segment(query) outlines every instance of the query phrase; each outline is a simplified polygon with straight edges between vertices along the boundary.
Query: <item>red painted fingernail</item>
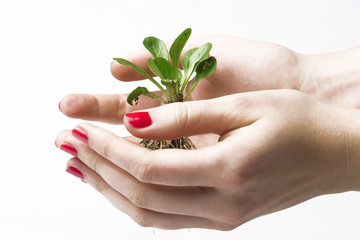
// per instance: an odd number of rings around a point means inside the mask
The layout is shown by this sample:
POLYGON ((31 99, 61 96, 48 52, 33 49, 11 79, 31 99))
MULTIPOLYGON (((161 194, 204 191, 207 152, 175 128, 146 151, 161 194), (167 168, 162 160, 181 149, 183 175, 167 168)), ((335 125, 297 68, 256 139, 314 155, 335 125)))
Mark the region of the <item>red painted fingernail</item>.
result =
POLYGON ((68 144, 65 143, 61 145, 60 148, 62 150, 76 157, 77 157, 77 150, 72 146, 68 144))
POLYGON ((76 128, 72 130, 72 133, 74 137, 83 142, 87 144, 88 142, 88 138, 87 134, 84 130, 79 128, 76 128))
POLYGON ((152 121, 148 112, 132 112, 134 113, 130 113, 126 114, 127 121, 134 127, 137 128, 144 128, 150 126, 152 123, 152 121))
POLYGON ((74 167, 71 167, 71 166, 67 168, 66 171, 67 172, 74 176, 80 178, 83 182, 84 180, 84 176, 81 171, 74 167))

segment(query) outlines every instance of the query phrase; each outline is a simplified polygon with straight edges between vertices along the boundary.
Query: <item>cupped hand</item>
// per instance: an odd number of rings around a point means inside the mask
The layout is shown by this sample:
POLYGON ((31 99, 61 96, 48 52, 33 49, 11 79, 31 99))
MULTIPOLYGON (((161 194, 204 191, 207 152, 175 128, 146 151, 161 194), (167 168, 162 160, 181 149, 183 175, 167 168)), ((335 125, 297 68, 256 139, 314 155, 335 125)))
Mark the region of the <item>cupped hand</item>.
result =
POLYGON ((80 124, 73 130, 60 133, 55 144, 76 157, 68 162, 68 171, 82 178, 105 196, 114 206, 127 214, 141 225, 167 229, 190 228, 207 228, 229 230, 257 217, 287 208, 319 195, 360 189, 359 173, 360 139, 359 113, 354 110, 337 108, 323 104, 304 94, 289 90, 275 90, 243 93, 207 100, 171 104, 146 110, 136 116, 132 114, 124 117, 124 123, 130 133, 139 138, 167 139, 212 133, 218 136, 218 140, 210 145, 200 147, 196 150, 177 150, 172 149, 151 151, 125 138, 121 138, 101 128, 88 124, 80 124))
MULTIPOLYGON (((247 40, 239 38, 223 36, 205 36, 190 39, 186 46, 187 49, 200 46, 206 42, 210 42, 214 45, 211 54, 217 58, 218 64, 216 72, 209 78, 201 80, 193 92, 190 100, 201 100, 213 98, 235 93, 268 89, 275 89, 290 88, 299 90, 303 84, 305 69, 301 55, 279 45, 269 43, 247 40)), ((132 107, 126 104, 127 94, 119 95, 102 95, 72 94, 65 97, 61 102, 59 106, 62 112, 69 117, 108 122, 113 123, 122 123, 123 115, 132 111, 154 107, 161 104, 157 101, 141 95, 138 105, 132 107)), ((131 68, 121 65, 114 61, 111 66, 111 73, 118 79, 122 81, 131 81, 142 80, 143 76, 139 74, 131 68)), ((145 48, 124 58, 138 65, 147 68, 147 60, 152 57, 145 48)))

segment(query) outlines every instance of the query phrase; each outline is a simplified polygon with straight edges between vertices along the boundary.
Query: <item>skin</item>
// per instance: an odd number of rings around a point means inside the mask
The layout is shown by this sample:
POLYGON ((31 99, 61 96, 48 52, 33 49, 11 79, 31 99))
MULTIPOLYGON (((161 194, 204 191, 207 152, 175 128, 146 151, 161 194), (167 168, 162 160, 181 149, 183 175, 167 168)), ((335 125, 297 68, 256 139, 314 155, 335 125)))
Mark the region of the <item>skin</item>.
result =
MULTIPOLYGON (((359 68, 354 64, 345 65, 342 69, 340 62, 352 63, 351 59, 358 58, 359 49, 337 53, 337 58, 333 55, 302 55, 277 45, 228 37, 215 36, 192 40, 188 46, 198 46, 205 41, 211 41, 214 47, 211 53, 217 58, 219 64, 216 72, 210 79, 202 80, 192 96, 192 102, 171 104, 159 107, 157 102, 147 98, 141 98, 137 106, 131 107, 125 104, 126 95, 67 95, 59 105, 62 112, 69 117, 124 124, 130 133, 138 138, 173 139, 183 136, 196 136, 194 140, 198 150, 161 150, 153 151, 143 148, 128 138, 121 138, 106 130, 86 123, 79 124, 76 128, 87 135, 88 141, 78 139, 68 130, 61 131, 56 140, 56 145, 69 144, 77 150, 77 156, 69 160, 68 165, 78 169, 84 174, 84 180, 105 196, 115 207, 129 215, 140 225, 167 229, 190 228, 207 228, 223 230, 231 230, 254 218, 290 207, 319 195, 355 190, 360 191, 360 129, 358 104, 359 98, 352 89, 359 86, 359 68), (124 115, 129 112, 143 109, 149 113, 153 124, 144 128, 134 128, 124 115), (328 69, 333 73, 329 75, 323 73, 328 69), (296 90, 280 90, 289 87, 296 90)), ((113 62, 111 69, 114 76, 123 81, 133 81, 141 79, 137 72, 113 62)), ((143 50, 125 58, 144 67, 148 56, 143 50)))

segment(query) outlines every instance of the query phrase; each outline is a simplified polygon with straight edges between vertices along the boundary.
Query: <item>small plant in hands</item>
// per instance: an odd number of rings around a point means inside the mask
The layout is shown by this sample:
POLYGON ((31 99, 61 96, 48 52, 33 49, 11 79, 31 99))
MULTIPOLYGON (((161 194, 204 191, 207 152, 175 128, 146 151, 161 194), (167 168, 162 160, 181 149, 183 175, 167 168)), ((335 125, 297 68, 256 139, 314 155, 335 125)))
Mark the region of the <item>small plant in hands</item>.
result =
MULTIPOLYGON (((176 102, 182 102, 187 100, 201 79, 207 78, 215 72, 217 62, 215 58, 208 55, 212 47, 212 43, 207 43, 197 48, 193 48, 184 53, 182 60, 183 71, 179 67, 181 54, 185 45, 191 34, 191 29, 187 28, 174 41, 169 50, 163 41, 155 37, 146 37, 143 42, 145 48, 154 56, 147 61, 148 66, 152 73, 160 78, 160 83, 151 76, 145 69, 134 64, 122 58, 113 58, 119 63, 131 67, 155 84, 163 94, 163 98, 149 91, 144 87, 138 87, 129 94, 127 101, 130 105, 137 104, 140 95, 144 95, 158 100, 164 104, 168 104, 176 102)), ((141 144, 146 147, 152 149, 176 148, 183 149, 194 149, 196 148, 189 138, 185 136, 179 139, 158 141, 154 140, 142 140, 141 144)))

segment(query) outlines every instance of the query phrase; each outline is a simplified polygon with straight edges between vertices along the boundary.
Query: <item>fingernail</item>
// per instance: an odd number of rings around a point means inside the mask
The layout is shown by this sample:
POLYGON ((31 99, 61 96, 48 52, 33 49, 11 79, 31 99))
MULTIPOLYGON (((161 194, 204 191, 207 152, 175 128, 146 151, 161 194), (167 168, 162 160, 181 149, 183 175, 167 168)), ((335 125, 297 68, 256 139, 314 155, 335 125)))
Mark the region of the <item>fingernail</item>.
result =
POLYGON ((129 113, 125 115, 127 119, 127 120, 133 127, 138 128, 144 128, 150 126, 152 123, 152 121, 148 112, 132 112, 134 113, 129 113))
POLYGON ((71 167, 71 166, 67 168, 66 171, 67 172, 74 176, 80 178, 84 183, 84 177, 81 171, 74 167, 71 167))
POLYGON ((61 145, 60 148, 62 150, 76 157, 77 157, 77 151, 74 147, 69 144, 68 144, 65 143, 61 145))
POLYGON ((87 144, 88 142, 88 138, 87 134, 83 129, 79 128, 76 128, 72 130, 72 133, 74 137, 83 142, 87 144))

